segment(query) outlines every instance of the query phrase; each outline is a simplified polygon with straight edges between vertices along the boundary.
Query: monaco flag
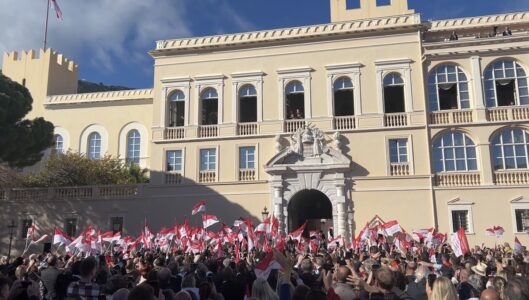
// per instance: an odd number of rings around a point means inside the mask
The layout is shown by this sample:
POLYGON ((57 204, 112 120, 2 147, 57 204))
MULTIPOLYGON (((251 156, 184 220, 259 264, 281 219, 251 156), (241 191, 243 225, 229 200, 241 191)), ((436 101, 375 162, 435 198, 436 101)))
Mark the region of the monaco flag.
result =
POLYGON ((489 236, 494 236, 499 238, 499 237, 503 236, 504 232, 504 229, 500 226, 494 226, 491 228, 487 228, 486 231, 486 235, 489 236))
POLYGON ((63 19, 63 15, 61 10, 57 2, 57 0, 51 0, 55 11, 56 13, 57 18, 62 20, 63 19))
POLYGON ((192 215, 196 215, 198 213, 207 211, 206 210, 206 202, 203 200, 201 200, 198 204, 193 207, 192 211, 192 215))
POLYGON ((72 239, 65 233, 58 229, 55 229, 53 239, 53 244, 59 244, 67 246, 72 242, 72 239))
POLYGON ((216 216, 212 215, 210 215, 204 214, 202 220, 203 218, 203 228, 207 228, 217 223, 219 223, 219 221, 216 216))
POLYGON ((402 231, 400 224, 397 221, 393 220, 394 221, 390 221, 382 225, 385 231, 388 236, 392 236, 397 233, 402 231))
POLYGON ((454 253, 457 257, 464 256, 465 254, 470 252, 470 250, 468 242, 464 228, 460 228, 457 232, 453 233, 452 234, 451 238, 452 246, 454 253))
POLYGON ((255 267, 255 274, 257 278, 260 278, 267 279, 270 273, 273 269, 280 269, 281 267, 279 263, 274 259, 274 256, 272 252, 269 252, 255 267))
POLYGON ((307 220, 305 223, 296 230, 287 235, 289 236, 288 237, 292 238, 292 240, 296 240, 299 242, 301 242, 301 237, 304 231, 306 226, 307 226, 307 220))

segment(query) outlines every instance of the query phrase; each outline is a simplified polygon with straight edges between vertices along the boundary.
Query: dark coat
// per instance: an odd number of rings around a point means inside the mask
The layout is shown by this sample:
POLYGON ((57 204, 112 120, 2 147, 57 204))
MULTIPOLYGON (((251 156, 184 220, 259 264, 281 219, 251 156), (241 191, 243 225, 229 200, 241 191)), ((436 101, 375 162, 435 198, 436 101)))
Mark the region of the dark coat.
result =
POLYGON ((56 288, 57 278, 61 272, 56 267, 52 266, 41 271, 41 279, 44 289, 44 299, 49 300, 53 300, 58 299, 57 296, 56 288))

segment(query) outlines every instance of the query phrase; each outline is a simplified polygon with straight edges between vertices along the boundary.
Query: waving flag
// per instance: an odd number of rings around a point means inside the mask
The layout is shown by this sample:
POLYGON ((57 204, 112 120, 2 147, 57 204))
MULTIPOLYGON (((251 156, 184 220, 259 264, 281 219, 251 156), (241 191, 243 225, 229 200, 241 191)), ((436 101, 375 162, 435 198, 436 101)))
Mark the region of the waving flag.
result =
POLYGON ((487 236, 494 236, 499 238, 499 237, 503 236, 504 232, 504 229, 500 226, 494 226, 491 228, 487 228, 485 233, 486 233, 487 236))
POLYGON ((203 200, 201 200, 198 204, 193 207, 192 211, 192 215, 196 215, 198 213, 207 211, 206 210, 206 202, 203 200))
POLYGON ((299 242, 301 242, 301 237, 304 231, 306 226, 307 226, 307 220, 305 223, 296 230, 287 235, 289 236, 288 237, 292 238, 292 240, 296 240, 299 242))
POLYGON ((392 236, 399 232, 403 232, 402 231, 400 224, 396 221, 395 220, 387 222, 383 226, 384 230, 388 236, 392 236))
POLYGON ((63 20, 63 15, 61 10, 57 2, 57 0, 51 0, 53 5, 54 9, 55 10, 57 19, 59 19, 63 20))
POLYGON ((468 242, 464 228, 460 228, 457 232, 453 233, 452 234, 451 238, 452 246, 454 253, 457 257, 462 256, 466 255, 465 254, 470 252, 470 250, 468 242))
POLYGON ((219 223, 219 221, 216 216, 212 215, 203 214, 203 228, 207 228, 217 223, 219 223))
POLYGON ((59 244, 67 246, 71 243, 72 239, 65 233, 58 229, 55 229, 53 239, 53 244, 59 244))
POLYGON ((48 239, 48 235, 46 234, 45 234, 38 239, 34 241, 31 241, 31 244, 39 244, 43 242, 44 240, 48 239))
POLYGON ((274 256, 272 252, 269 252, 264 259, 261 260, 255 267, 255 274, 257 278, 260 278, 267 279, 270 273, 273 269, 280 269, 281 267, 279 263, 274 259, 274 256))

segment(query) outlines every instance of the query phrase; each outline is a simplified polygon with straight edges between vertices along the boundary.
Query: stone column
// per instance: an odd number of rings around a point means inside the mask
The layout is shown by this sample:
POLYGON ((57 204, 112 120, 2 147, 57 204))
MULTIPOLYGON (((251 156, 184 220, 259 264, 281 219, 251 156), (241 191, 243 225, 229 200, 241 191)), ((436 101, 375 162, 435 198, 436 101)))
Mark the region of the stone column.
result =
POLYGON ((279 230, 284 233, 285 227, 285 217, 283 211, 283 184, 281 176, 275 176, 272 180, 272 202, 273 208, 272 206, 274 216, 278 219, 279 223, 279 230))
POLYGON ((344 184, 340 183, 335 185, 336 189, 336 196, 337 200, 336 205, 337 221, 336 236, 340 235, 345 238, 347 235, 347 212, 345 203, 344 184))

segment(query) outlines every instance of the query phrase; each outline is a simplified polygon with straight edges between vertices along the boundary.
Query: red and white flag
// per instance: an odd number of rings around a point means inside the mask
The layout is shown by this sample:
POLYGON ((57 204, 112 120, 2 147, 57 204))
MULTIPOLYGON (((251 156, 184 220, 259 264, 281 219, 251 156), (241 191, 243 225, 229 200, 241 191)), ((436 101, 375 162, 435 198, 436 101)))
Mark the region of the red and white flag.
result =
POLYGON ((37 226, 33 225, 32 226, 28 228, 27 232, 26 239, 29 239, 34 240, 34 236, 36 231, 36 227, 37 226))
POLYGON ((470 250, 468 242, 464 228, 460 228, 459 230, 451 235, 452 248, 454 252, 454 253, 457 257, 464 256, 465 254, 470 252, 470 250))
POLYGON ((499 238, 499 237, 503 236, 503 235, 505 231, 501 226, 494 226, 491 228, 487 228, 486 231, 486 235, 489 236, 494 236, 499 238))
POLYGON ((388 236, 392 236, 399 232, 402 232, 402 229, 400 225, 395 219, 384 224, 383 225, 384 230, 388 236))
POLYGON ((519 254, 523 252, 523 247, 521 243, 518 238, 519 237, 515 237, 514 248, 514 253, 519 254))
POLYGON ((63 245, 68 246, 72 241, 71 237, 70 237, 65 233, 58 229, 55 229, 53 239, 53 244, 59 244, 63 245))
POLYGON ((254 232, 257 233, 270 233, 274 232, 278 230, 278 219, 273 216, 271 217, 266 219, 255 228, 254 232))
POLYGON ((272 252, 269 252, 255 267, 255 274, 257 278, 260 278, 267 279, 271 271, 275 269, 280 269, 281 267, 279 263, 274 259, 274 256, 272 252))
POLYGON ((63 15, 61 10, 57 2, 57 0, 51 0, 53 5, 54 9, 55 10, 57 19, 61 19, 61 20, 63 19, 63 15))
POLYGON ((203 228, 207 228, 217 223, 219 223, 219 221, 216 216, 212 215, 203 214, 203 228))
POLYGON ((292 239, 292 240, 296 240, 299 242, 301 242, 301 237, 307 225, 307 222, 306 222, 302 225, 296 230, 290 233, 287 237, 293 238, 292 239))
POLYGON ((192 215, 195 215, 201 212, 206 212, 206 202, 203 200, 201 200, 198 204, 193 207, 192 211, 192 215))

